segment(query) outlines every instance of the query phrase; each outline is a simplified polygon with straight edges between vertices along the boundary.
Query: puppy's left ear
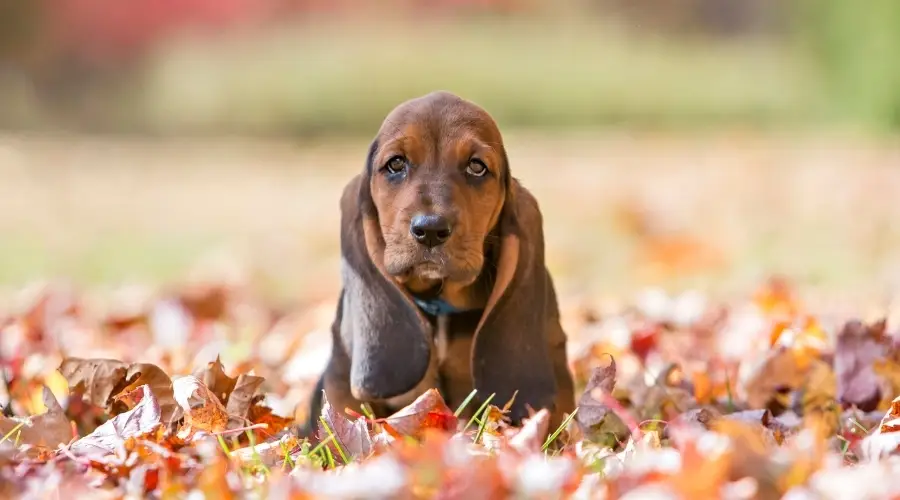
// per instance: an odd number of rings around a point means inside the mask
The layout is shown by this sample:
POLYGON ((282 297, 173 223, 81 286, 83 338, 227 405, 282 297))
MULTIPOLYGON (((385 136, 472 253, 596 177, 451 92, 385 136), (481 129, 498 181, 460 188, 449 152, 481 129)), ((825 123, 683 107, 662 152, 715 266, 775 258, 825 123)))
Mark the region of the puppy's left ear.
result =
POLYGON ((515 180, 511 179, 508 184, 507 197, 499 222, 501 240, 499 254, 495 259, 497 275, 487 306, 478 326, 472 348, 472 374, 480 399, 495 393, 493 402, 501 406, 517 392, 510 414, 515 423, 528 416, 526 408, 554 410, 557 391, 556 377, 549 349, 551 344, 562 342, 564 350, 565 338, 560 327, 555 292, 544 261, 544 245, 541 215, 535 198, 515 180))

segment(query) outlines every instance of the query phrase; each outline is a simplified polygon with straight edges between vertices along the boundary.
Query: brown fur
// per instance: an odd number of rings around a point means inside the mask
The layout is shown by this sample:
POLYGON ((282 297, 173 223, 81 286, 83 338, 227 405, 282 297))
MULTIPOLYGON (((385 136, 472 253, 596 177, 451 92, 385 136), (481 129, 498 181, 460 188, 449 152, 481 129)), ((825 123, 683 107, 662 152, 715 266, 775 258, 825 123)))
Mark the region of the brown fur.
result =
MULTIPOLYGON (((445 92, 437 92, 403 103, 388 115, 370 149, 365 171, 347 184, 341 201, 342 223, 343 289, 333 328, 333 353, 319 386, 333 406, 358 410, 362 402, 370 403, 378 416, 387 416, 430 388, 439 388, 452 409, 477 387, 477 398, 467 407, 466 416, 493 392, 495 404, 502 405, 518 390, 510 415, 516 424, 532 409, 549 408, 555 424, 574 409, 573 385, 566 358, 566 337, 560 325, 554 288, 544 263, 542 219, 535 198, 511 176, 500 131, 491 116, 477 105, 445 92), (452 222, 454 230, 445 244, 430 249, 416 242, 410 234, 410 220, 416 213, 438 213, 452 222), (435 296, 464 311, 436 318, 422 312, 411 299, 424 293, 435 296), (384 166, 397 155, 405 159, 405 175, 394 175, 384 166), (474 159, 484 164, 489 172, 481 178, 466 172, 474 159)), ((321 395, 317 393, 310 412, 314 419, 319 413, 321 395)))

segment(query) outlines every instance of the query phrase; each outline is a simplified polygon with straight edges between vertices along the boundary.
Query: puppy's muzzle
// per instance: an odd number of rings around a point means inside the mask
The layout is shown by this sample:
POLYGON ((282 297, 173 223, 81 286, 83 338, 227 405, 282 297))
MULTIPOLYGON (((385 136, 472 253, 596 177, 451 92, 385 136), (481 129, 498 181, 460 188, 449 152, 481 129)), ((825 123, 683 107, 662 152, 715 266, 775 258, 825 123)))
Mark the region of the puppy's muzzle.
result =
POLYGON ((410 222, 410 232, 413 238, 420 244, 428 248, 432 248, 440 245, 446 242, 450 237, 452 233, 452 225, 448 218, 442 215, 434 214, 420 214, 414 216, 410 222))

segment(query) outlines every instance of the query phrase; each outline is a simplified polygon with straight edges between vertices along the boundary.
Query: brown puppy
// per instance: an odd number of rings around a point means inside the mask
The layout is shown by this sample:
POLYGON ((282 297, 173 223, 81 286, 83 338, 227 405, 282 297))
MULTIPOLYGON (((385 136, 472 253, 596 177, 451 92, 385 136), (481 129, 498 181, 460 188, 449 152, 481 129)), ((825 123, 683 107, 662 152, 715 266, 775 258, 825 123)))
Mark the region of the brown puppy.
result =
POLYGON ((466 417, 493 393, 493 403, 503 405, 517 392, 510 416, 515 424, 528 415, 527 409, 550 408, 555 424, 574 409, 573 384, 566 357, 566 337, 560 325, 555 290, 544 263, 542 220, 535 198, 511 176, 500 132, 491 116, 478 106, 447 92, 437 92, 401 104, 388 115, 370 148, 364 172, 348 183, 341 200, 342 222, 341 236, 343 287, 333 327, 333 353, 312 402, 310 432, 320 411, 322 389, 333 407, 359 411, 362 402, 370 403, 378 417, 389 415, 430 388, 438 388, 454 410, 475 387, 477 399, 466 407, 466 417))

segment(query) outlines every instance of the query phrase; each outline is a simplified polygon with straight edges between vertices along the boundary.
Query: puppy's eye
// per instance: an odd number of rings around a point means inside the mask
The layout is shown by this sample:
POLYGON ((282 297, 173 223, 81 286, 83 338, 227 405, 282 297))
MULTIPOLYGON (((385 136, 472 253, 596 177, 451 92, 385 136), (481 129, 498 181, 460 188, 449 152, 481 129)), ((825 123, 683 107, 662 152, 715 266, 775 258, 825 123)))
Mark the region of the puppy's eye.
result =
POLYGON ((466 169, 466 174, 476 177, 481 177, 485 175, 488 171, 487 166, 480 160, 472 159, 466 169))
POLYGON ((397 174, 403 172, 407 166, 407 162, 405 158, 401 156, 394 156, 386 163, 384 168, 391 174, 397 174))

